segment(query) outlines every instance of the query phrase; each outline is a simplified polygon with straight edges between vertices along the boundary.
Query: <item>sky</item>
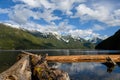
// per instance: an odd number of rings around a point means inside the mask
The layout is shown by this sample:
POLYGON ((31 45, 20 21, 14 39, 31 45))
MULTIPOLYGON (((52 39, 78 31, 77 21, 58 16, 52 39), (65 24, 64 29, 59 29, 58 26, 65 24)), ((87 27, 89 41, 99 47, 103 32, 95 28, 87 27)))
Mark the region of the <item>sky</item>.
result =
POLYGON ((0 0, 0 23, 2 23, 13 26, 14 27, 27 29, 32 31, 36 30, 45 33, 49 33, 51 32, 55 34, 66 35, 71 35, 74 37, 80 37, 88 39, 89 38, 94 37, 98 37, 105 38, 112 35, 118 30, 119 30, 120 24, 120 0, 0 0))

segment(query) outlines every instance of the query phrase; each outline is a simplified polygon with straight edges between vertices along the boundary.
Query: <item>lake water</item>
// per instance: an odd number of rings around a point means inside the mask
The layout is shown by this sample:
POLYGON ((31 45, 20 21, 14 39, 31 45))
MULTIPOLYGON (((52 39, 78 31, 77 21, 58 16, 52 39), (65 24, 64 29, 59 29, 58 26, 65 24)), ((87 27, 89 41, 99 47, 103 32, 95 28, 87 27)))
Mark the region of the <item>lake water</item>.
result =
MULTIPOLYGON (((58 68, 64 71, 68 72, 69 76, 70 76, 71 80, 120 80, 120 63, 117 64, 119 65, 114 66, 109 72, 109 68, 105 67, 107 66, 101 63, 89 62, 80 62, 78 63, 50 63, 51 66, 54 67, 58 68)), ((30 52, 43 55, 46 54, 50 55, 48 56, 57 55, 78 55, 83 54, 87 55, 96 54, 102 55, 100 54, 119 54, 120 52, 120 51, 112 51, 106 50, 108 51, 103 50, 105 51, 89 50, 79 50, 75 49, 70 50, 62 49, 63 50, 57 49, 58 50, 52 49, 54 50, 48 49, 50 50, 45 49, 43 50, 28 50, 28 52, 30 52)), ((16 61, 16 59, 17 55, 21 52, 19 51, 0 51, 0 72, 4 71, 5 70, 15 63, 16 61)))

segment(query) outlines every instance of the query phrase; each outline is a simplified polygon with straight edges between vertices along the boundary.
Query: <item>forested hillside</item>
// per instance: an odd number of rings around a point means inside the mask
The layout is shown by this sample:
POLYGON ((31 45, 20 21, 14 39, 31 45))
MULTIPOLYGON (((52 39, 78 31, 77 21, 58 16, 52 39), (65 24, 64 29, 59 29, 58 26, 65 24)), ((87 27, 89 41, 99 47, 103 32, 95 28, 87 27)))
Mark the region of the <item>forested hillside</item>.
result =
POLYGON ((0 49, 10 49, 14 50, 23 49, 92 49, 94 48, 94 44, 91 43, 87 41, 74 40, 73 38, 69 37, 69 42, 65 42, 64 40, 58 40, 55 36, 51 35, 49 35, 49 37, 40 36, 36 36, 36 35, 29 32, 29 31, 16 28, 13 28, 9 26, 2 24, 0 24, 0 49))

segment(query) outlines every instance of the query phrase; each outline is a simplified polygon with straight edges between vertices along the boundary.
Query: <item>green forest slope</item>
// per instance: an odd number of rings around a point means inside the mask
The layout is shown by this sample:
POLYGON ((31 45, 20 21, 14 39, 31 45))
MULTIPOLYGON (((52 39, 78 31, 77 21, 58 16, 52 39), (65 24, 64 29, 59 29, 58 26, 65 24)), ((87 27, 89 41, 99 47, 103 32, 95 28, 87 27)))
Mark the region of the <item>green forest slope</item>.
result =
POLYGON ((23 49, 93 49, 94 47, 94 45, 92 43, 85 41, 82 42, 78 40, 73 40, 75 39, 70 38, 70 40, 67 44, 66 42, 62 40, 58 40, 56 37, 52 36, 48 37, 48 38, 36 36, 25 30, 14 28, 13 28, 9 26, 3 25, 5 24, 0 24, 0 47, 1 51, 3 49, 10 49, 14 50, 23 49))

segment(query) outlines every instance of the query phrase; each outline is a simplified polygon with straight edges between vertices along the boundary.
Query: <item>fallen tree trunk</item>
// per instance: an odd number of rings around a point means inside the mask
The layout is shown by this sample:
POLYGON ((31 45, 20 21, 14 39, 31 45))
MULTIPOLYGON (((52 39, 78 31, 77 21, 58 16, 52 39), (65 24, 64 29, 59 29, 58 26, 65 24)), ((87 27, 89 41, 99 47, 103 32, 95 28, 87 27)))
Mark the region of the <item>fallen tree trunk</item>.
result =
POLYGON ((15 63, 12 67, 0 74, 0 80, 70 80, 68 75, 69 74, 65 72, 54 68, 49 67, 47 63, 46 58, 45 56, 42 56, 26 52, 22 52, 25 53, 21 55, 17 58, 20 59, 17 63, 15 63))
POLYGON ((29 60, 30 62, 29 57, 29 55, 25 55, 27 56, 22 57, 19 61, 12 66, 12 67, 0 74, 0 80, 31 80, 31 73, 32 75, 31 71, 30 67, 31 67, 29 63, 30 63, 29 60))
POLYGON ((107 58, 109 57, 113 60, 112 61, 116 62, 120 62, 120 55, 72 55, 68 56, 47 56, 47 58, 46 58, 48 62, 64 62, 62 63, 69 62, 107 62, 107 58))

